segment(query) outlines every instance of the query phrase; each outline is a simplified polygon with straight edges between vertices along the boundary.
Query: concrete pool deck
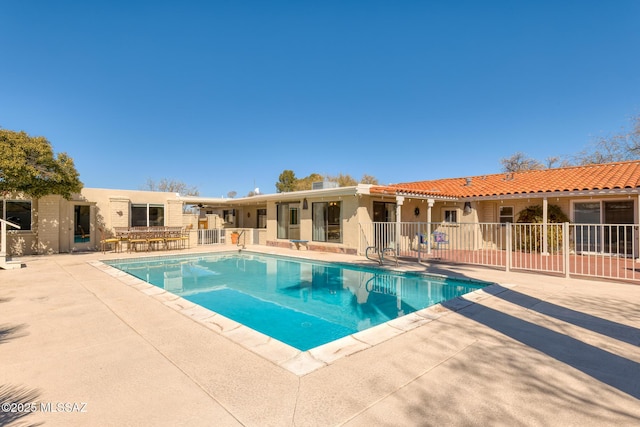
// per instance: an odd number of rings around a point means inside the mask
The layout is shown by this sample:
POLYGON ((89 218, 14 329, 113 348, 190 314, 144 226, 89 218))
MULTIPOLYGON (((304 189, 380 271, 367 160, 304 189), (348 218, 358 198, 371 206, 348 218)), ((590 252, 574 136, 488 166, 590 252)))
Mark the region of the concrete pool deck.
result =
MULTIPOLYGON (((443 304, 438 315, 402 332, 371 337, 371 343, 353 351, 342 345, 320 356, 321 365, 312 369, 287 366, 247 342, 203 324, 205 318, 176 309, 174 299, 102 270, 96 260, 130 257, 126 254, 79 253, 21 258, 27 268, 0 272, 0 402, 16 402, 12 409, 38 409, 35 413, 0 412, 0 424, 87 425, 360 426, 431 425, 636 425, 640 423, 640 286, 626 283, 580 280, 462 266, 406 264, 407 268, 498 283, 489 293, 472 298, 472 303, 460 300, 443 304)), ((367 262, 364 258, 326 253, 255 247, 259 251, 334 261, 367 262)), ((175 253, 202 253, 209 249, 198 248, 175 253)))

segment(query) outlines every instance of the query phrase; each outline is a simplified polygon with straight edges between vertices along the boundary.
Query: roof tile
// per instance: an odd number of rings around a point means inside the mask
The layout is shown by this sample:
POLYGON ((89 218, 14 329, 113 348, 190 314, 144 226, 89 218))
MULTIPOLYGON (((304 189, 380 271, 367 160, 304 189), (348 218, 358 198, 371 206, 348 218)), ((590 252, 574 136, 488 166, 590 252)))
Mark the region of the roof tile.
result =
POLYGON ((417 194, 450 197, 480 197, 551 192, 576 191, 584 191, 608 189, 640 188, 640 161, 621 162, 539 170, 534 170, 459 178, 452 178, 393 184, 386 186, 373 186, 370 191, 375 194, 417 194))

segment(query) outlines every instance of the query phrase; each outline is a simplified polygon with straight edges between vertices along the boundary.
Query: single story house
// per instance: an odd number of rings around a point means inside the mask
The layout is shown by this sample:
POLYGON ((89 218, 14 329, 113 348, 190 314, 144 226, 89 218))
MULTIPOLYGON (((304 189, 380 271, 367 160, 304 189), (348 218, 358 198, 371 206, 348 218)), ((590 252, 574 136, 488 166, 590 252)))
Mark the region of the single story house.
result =
MULTIPOLYGON (((363 229, 371 224, 394 223, 422 223, 442 227, 466 223, 514 223, 523 209, 533 205, 542 206, 545 223, 549 205, 558 206, 574 224, 640 224, 640 160, 602 164, 432 180, 384 185, 363 185, 336 188, 332 185, 321 184, 314 190, 257 195, 239 198, 216 198, 181 196, 174 193, 86 188, 69 200, 54 195, 34 200, 18 196, 0 198, 0 218, 21 225, 21 230, 9 229, 6 245, 8 253, 15 255, 68 252, 98 249, 101 238, 113 232, 114 227, 152 226, 156 225, 188 227, 195 235, 198 229, 236 229, 251 230, 251 242, 274 246, 290 246, 292 241, 301 241, 310 249, 354 254, 363 252, 363 229)), ((638 248, 638 232, 623 237, 638 248)), ((371 238, 364 245, 378 244, 371 238)))

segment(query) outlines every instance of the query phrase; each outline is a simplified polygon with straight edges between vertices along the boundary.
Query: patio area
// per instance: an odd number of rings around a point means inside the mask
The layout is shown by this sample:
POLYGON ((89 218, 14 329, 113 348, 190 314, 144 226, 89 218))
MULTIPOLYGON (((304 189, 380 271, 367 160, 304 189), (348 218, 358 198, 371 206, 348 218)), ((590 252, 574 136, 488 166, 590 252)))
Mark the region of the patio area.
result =
MULTIPOLYGON (((0 412, 0 425, 44 422, 46 426, 103 425, 277 426, 514 425, 637 425, 640 421, 640 285, 626 283, 574 279, 517 272, 511 273, 467 265, 400 263, 404 268, 498 283, 491 295, 470 303, 444 303, 439 315, 415 327, 300 376, 224 335, 225 331, 214 331, 158 298, 95 267, 95 260, 141 256, 133 253, 88 253, 23 257, 26 268, 0 272, 0 402, 45 403, 63 410, 31 413, 0 412)), ((250 250, 335 261, 372 264, 363 257, 254 246, 250 250)), ((179 250, 177 254, 236 249, 225 245, 179 250)))

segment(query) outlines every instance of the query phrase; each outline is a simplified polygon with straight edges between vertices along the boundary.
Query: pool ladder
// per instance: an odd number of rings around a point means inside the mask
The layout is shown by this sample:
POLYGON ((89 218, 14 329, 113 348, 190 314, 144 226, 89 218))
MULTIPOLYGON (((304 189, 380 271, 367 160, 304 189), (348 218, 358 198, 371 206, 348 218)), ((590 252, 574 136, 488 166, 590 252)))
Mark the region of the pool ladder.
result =
POLYGON ((245 245, 246 239, 246 235, 240 244, 241 240, 241 238, 245 233, 246 229, 245 231, 244 229, 239 233, 238 238, 236 245, 240 248, 239 251, 246 248, 246 243, 245 245))
POLYGON ((390 247, 382 248, 375 246, 370 246, 366 248, 365 255, 367 259, 378 262, 381 266, 384 261, 385 253, 390 253, 394 256, 396 266, 398 266, 398 260, 397 253, 395 249, 390 247), (370 252, 378 256, 376 258, 372 258, 369 254, 370 252))

